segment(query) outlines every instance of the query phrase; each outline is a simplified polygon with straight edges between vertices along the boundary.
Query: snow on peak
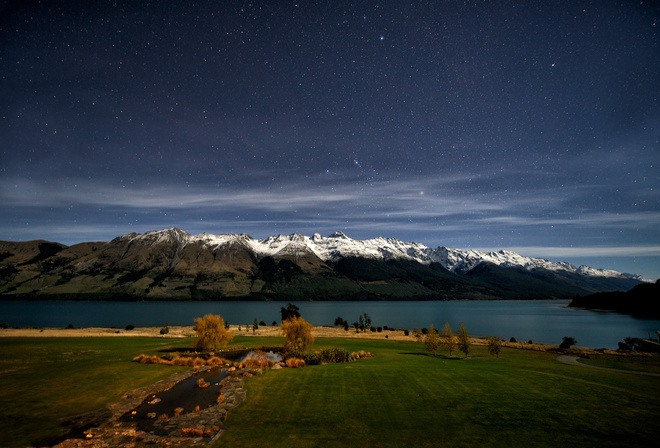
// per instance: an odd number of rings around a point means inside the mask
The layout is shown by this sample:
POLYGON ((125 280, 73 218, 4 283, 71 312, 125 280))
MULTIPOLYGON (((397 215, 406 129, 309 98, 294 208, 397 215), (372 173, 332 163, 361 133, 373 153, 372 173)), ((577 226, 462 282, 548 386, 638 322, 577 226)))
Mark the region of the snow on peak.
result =
POLYGON ((467 272, 484 261, 505 267, 519 266, 529 270, 540 268, 552 271, 564 271, 592 277, 632 278, 642 281, 647 281, 643 277, 609 270, 596 269, 585 266, 576 267, 566 262, 553 262, 545 259, 528 257, 504 250, 485 252, 474 250, 463 251, 440 246, 434 249, 417 242, 404 242, 397 239, 379 237, 367 240, 353 240, 339 230, 326 237, 316 233, 311 237, 298 234, 270 236, 257 241, 246 234, 223 234, 215 235, 204 233, 194 236, 175 228, 158 231, 151 231, 143 234, 131 233, 123 235, 114 240, 119 241, 141 240, 152 244, 165 243, 176 243, 181 247, 193 243, 201 244, 215 250, 229 244, 240 244, 248 248, 260 257, 271 256, 303 256, 311 253, 324 261, 334 261, 346 257, 361 257, 379 260, 405 259, 427 264, 435 262, 453 272, 467 272))

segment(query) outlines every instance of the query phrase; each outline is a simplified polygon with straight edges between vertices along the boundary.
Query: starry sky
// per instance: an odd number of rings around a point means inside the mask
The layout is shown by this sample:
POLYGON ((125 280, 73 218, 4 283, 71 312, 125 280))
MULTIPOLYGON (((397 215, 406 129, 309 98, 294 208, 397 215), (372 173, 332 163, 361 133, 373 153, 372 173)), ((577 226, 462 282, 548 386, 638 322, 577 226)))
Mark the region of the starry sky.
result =
POLYGON ((255 238, 294 233, 327 235, 339 229, 354 239, 389 237, 458 249, 512 250, 521 254, 640 274, 651 279, 660 278, 660 4, 655 1, 340 1, 43 1, 0 1, 0 240, 44 239, 68 244, 111 239, 121 234, 177 227, 192 234, 246 233, 255 238))

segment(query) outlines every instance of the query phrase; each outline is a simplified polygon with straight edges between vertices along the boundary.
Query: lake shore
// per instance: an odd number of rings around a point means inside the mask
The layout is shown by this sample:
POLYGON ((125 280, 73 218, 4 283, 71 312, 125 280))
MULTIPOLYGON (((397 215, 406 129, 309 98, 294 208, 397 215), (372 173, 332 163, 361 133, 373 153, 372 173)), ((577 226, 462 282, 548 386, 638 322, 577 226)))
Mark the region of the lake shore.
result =
MULTIPOLYGON (((75 328, 71 329, 53 328, 12 328, 0 330, 0 337, 51 338, 67 337, 72 338, 124 337, 177 338, 196 337, 192 326, 170 326, 167 334, 160 334, 162 327, 137 327, 131 330, 112 328, 75 328)), ((353 328, 346 331, 342 328, 322 326, 313 326, 312 331, 313 338, 348 338, 378 340, 407 341, 416 342, 412 332, 407 337, 403 330, 384 330, 380 332, 356 332, 353 328)), ((278 326, 260 326, 254 333, 251 327, 231 325, 230 329, 235 336, 254 337, 282 337, 278 326)), ((503 341, 501 347, 538 351, 559 351, 559 346, 532 343, 503 341)), ((573 347, 565 353, 580 356, 596 354, 615 354, 625 357, 626 353, 607 349, 595 349, 579 347, 573 347)), ((471 337, 472 345, 479 346, 487 345, 487 339, 471 337)))

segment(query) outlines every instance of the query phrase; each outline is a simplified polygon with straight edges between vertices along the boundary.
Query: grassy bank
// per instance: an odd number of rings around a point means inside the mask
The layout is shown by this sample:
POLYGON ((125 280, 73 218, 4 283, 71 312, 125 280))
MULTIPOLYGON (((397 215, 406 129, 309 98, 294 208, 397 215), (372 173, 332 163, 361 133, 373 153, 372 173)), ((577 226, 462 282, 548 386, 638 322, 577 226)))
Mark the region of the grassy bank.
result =
MULTIPOLYGON (((580 446, 653 446, 660 436, 656 418, 660 415, 660 379, 570 366, 556 362, 554 353, 504 349, 499 359, 487 354, 484 347, 474 347, 470 359, 427 356, 420 345, 408 341, 318 338, 313 349, 329 346, 342 347, 349 351, 368 350, 377 356, 351 363, 278 370, 246 379, 248 400, 230 412, 226 423, 229 428, 217 442, 216 447, 279 446, 365 446, 392 447, 410 445, 460 447, 480 446, 539 447, 580 446)), ((191 347, 191 339, 125 338, 17 338, 0 338, 0 446, 23 447, 30 441, 56 433, 59 418, 97 409, 119 400, 124 392, 169 376, 175 367, 137 364, 129 361, 139 353, 152 354, 169 347, 191 347)), ((258 346, 281 342, 281 338, 237 337, 232 344, 258 346)))

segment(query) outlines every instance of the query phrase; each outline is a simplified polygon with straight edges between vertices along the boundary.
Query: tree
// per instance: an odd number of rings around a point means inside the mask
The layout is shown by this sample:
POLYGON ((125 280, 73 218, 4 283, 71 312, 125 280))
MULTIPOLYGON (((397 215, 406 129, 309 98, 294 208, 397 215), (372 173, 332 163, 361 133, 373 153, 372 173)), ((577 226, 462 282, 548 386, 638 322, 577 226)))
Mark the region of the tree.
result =
POLYGON ((628 350, 641 351, 642 347, 642 341, 640 338, 626 337, 623 341, 618 343, 619 350, 628 350))
POLYGON ((208 314, 203 317, 195 319, 193 328, 199 338, 195 343, 194 348, 197 350, 217 350, 227 345, 228 342, 233 338, 233 334, 229 330, 224 327, 224 322, 221 316, 217 315, 208 314))
POLYGON ((459 350, 465 354, 467 358, 471 344, 471 342, 467 330, 463 322, 461 322, 458 329, 457 333, 458 345, 459 350))
POLYGON ((282 307, 281 308, 281 312, 282 322, 293 317, 301 317, 300 312, 299 314, 299 309, 296 305, 289 303, 288 303, 286 308, 282 307))
POLYGON ((440 344, 440 337, 437 331, 431 324, 428 331, 424 337, 423 340, 426 350, 431 351, 435 357, 436 352, 440 344))
POLYGON ((312 325, 308 323, 300 317, 293 317, 281 322, 280 329, 285 337, 284 346, 285 350, 290 351, 296 350, 303 351, 310 344, 314 341, 314 339, 311 333, 312 325))
POLYGON ((562 340, 562 342, 559 347, 563 349, 568 349, 577 344, 577 340, 573 337, 564 336, 562 340))
POLYGON ((440 334, 440 342, 442 346, 445 350, 449 351, 449 355, 452 356, 452 352, 456 345, 456 339, 450 326, 448 322, 446 322, 440 334))
POLYGON ((253 334, 257 333, 256 332, 256 331, 259 327, 256 317, 255 316, 254 321, 252 326, 253 334))
POLYGON ((364 313, 364 322, 365 328, 370 328, 372 322, 370 316, 366 313, 364 313))
POLYGON ((495 337, 489 337, 488 340, 488 350, 491 355, 495 355, 498 357, 501 350, 501 341, 499 338, 495 337))
POLYGON ((344 326, 346 322, 342 317, 337 317, 334 322, 334 326, 343 327, 345 327, 344 326))

